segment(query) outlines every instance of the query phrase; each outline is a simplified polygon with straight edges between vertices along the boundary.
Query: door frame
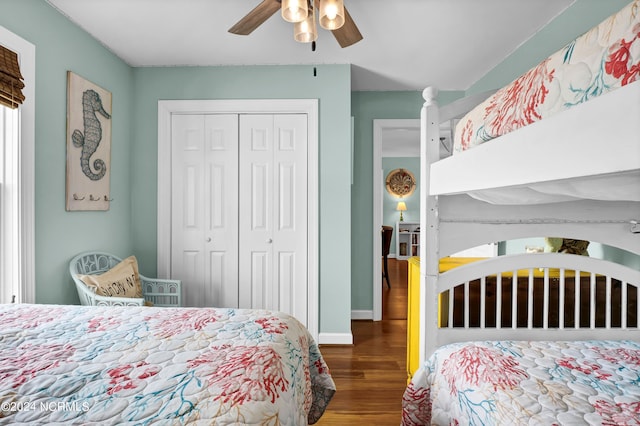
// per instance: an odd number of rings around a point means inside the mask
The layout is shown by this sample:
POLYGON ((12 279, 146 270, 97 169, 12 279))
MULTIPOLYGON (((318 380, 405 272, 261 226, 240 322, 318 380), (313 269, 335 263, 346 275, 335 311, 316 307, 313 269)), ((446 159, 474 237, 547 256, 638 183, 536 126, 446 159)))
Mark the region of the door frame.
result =
POLYGON ((373 281, 372 285, 373 297, 373 320, 378 321, 382 320, 382 282, 380 277, 382 265, 382 241, 381 232, 383 212, 383 203, 384 179, 382 167, 382 149, 384 141, 383 130, 395 129, 420 128, 420 119, 373 119, 373 177, 372 181, 373 189, 373 234, 374 238, 373 245, 373 281))
POLYGON ((161 278, 170 278, 171 240, 171 233, 166 231, 171 227, 171 120, 172 114, 275 114, 298 113, 306 114, 308 119, 307 140, 308 147, 307 154, 308 193, 307 202, 308 225, 307 238, 307 295, 307 329, 318 342, 319 324, 319 282, 318 278, 319 262, 319 225, 318 208, 319 204, 318 143, 318 99, 257 99, 254 100, 158 100, 158 149, 157 232, 157 275, 161 278))

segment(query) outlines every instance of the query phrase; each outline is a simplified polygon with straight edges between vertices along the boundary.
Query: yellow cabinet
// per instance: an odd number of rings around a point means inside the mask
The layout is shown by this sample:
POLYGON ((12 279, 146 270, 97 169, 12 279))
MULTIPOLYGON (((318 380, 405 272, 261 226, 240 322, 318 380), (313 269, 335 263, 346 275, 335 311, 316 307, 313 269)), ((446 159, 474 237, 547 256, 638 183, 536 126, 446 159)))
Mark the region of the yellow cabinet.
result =
POLYGON ((420 322, 420 257, 412 257, 408 259, 408 302, 407 325, 407 366, 408 380, 410 380, 415 372, 419 367, 420 322))
MULTIPOLYGON (((420 282, 421 278, 420 273, 420 257, 412 257, 408 259, 408 302, 407 325, 407 358, 406 362, 407 368, 408 380, 412 380, 411 379, 420 366, 420 337, 421 333, 420 326, 420 282)), ((438 323, 438 327, 441 327, 442 318, 448 318, 448 293, 439 295, 438 300, 438 310, 439 314, 438 323)), ((447 262, 446 260, 440 262, 440 273, 460 265, 454 262, 447 262)))

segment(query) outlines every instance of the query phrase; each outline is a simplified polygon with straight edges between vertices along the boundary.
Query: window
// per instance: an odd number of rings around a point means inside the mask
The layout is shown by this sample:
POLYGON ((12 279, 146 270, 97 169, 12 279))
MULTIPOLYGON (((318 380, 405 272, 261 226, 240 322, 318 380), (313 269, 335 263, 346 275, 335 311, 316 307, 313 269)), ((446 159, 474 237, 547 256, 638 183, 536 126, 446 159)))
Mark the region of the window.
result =
POLYGON ((2 285, 0 289, 0 302, 8 303, 14 300, 14 295, 18 295, 20 290, 14 288, 15 278, 20 278, 15 274, 17 246, 18 240, 15 234, 17 229, 14 225, 16 221, 15 214, 17 209, 14 203, 16 186, 13 178, 15 174, 14 163, 15 154, 14 149, 18 146, 19 138, 18 126, 19 122, 19 109, 11 109, 0 105, 0 144, 2 148, 0 152, 0 250, 2 256, 0 260, 0 273, 2 277, 2 285))
POLYGON ((18 108, 14 110, 0 105, 0 302, 35 303, 34 253, 34 183, 35 179, 34 156, 34 146, 35 124, 34 118, 35 102, 35 46, 0 26, 0 44, 17 53, 25 85, 23 92, 27 100, 18 108))

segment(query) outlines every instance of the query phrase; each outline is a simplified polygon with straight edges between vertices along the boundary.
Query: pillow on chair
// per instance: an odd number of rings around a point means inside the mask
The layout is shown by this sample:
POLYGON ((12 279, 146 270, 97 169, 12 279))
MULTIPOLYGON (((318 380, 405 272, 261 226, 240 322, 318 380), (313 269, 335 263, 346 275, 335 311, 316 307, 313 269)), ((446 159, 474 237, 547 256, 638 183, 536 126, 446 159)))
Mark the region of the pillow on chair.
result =
POLYGON ((119 263, 109 270, 99 275, 79 275, 78 277, 91 289, 98 295, 116 297, 143 298, 142 287, 139 276, 137 260, 134 256, 130 256, 119 263))
POLYGON ((545 251, 580 255, 589 256, 588 250, 587 250, 590 243, 589 241, 563 238, 547 237, 549 238, 545 238, 546 249, 545 251))

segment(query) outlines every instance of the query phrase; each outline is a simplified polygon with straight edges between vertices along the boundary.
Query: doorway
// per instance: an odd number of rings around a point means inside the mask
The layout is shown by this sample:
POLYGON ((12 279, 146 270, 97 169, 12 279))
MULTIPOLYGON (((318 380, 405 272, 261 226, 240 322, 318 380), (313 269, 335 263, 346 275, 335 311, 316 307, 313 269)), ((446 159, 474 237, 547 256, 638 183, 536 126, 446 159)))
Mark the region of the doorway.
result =
POLYGON ((415 156, 420 156, 420 119, 373 119, 373 177, 372 181, 373 187, 373 233, 374 237, 373 246, 373 321, 382 321, 382 283, 381 279, 382 257, 382 243, 380 230, 383 224, 383 202, 384 180, 382 165, 382 157, 387 156, 409 156, 409 153, 415 153, 415 156))

